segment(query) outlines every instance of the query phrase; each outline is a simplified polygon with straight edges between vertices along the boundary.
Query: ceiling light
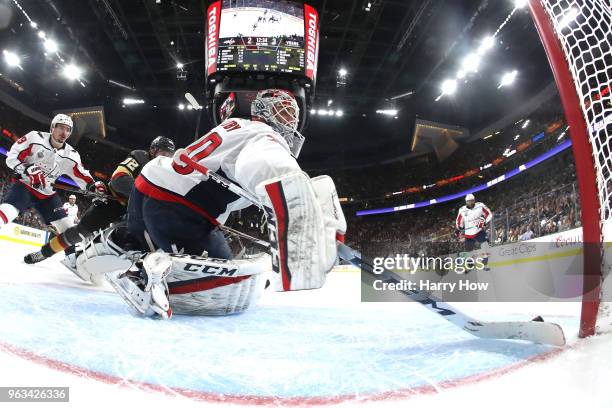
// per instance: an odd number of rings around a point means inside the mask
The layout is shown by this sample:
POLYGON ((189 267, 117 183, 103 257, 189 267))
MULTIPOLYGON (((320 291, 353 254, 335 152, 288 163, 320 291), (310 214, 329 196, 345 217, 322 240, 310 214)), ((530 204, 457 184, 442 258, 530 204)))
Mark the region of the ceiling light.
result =
POLYGON ((572 7, 565 13, 559 22, 558 29, 561 30, 565 28, 570 25, 574 20, 575 22, 577 15, 578 17, 579 10, 574 7, 572 7))
POLYGON ((126 98, 124 98, 122 102, 125 105, 143 104, 146 102, 142 99, 126 98))
POLYGON ((343 111, 341 110, 337 110, 336 112, 336 116, 338 117, 342 117, 343 115, 343 111))
POLYGON ((377 112, 375 113, 389 116, 396 116, 398 112, 398 110, 396 109, 380 109, 375 111, 377 112))
POLYGON ((462 66, 463 69, 468 72, 477 72, 480 62, 480 57, 477 53, 472 53, 467 56, 463 59, 462 66))
POLYGON ((346 69, 344 68, 340 68, 338 72, 341 77, 345 77, 347 74, 348 73, 346 69))
POLYGON ((514 82, 518 73, 515 69, 513 71, 505 73, 502 78, 500 83, 498 87, 499 88, 510 85, 514 82))
POLYGON ((330 98, 327 103, 327 106, 330 106, 333 102, 332 98, 331 100, 330 98))
POLYGON ((79 79, 80 78, 82 73, 82 69, 77 66, 73 64, 69 64, 64 67, 63 73, 65 77, 71 80, 79 79))
POLYGON ((317 113, 316 109, 311 109, 310 112, 313 116, 314 115, 317 113))
POLYGON ((3 49, 3 53, 6 64, 10 66, 11 67, 19 67, 21 62, 19 56, 12 52, 3 49))
POLYGON ((54 53, 58 51, 58 46, 56 42, 52 39, 49 38, 44 41, 44 46, 47 52, 54 53))
POLYGON ((495 42, 495 38, 492 36, 488 36, 483 39, 479 48, 478 51, 479 54, 483 54, 494 46, 495 42))
POLYGON ((32 21, 31 22, 30 24, 32 28, 37 28, 38 26, 36 22, 32 21))
POLYGON ((182 103, 181 102, 178 106, 179 111, 180 110, 184 110, 185 109, 185 105, 182 103))
POLYGON ((521 127, 523 128, 521 129, 524 129, 529 125, 530 121, 528 118, 523 124, 521 127))
POLYGON ((317 114, 323 116, 327 115, 327 110, 323 109, 319 109, 317 113, 319 113, 317 114))
POLYGON ((450 95, 454 94, 457 88, 457 84, 456 80, 452 79, 448 79, 443 82, 441 86, 441 90, 443 95, 450 95))
POLYGON ((178 62, 176 66, 178 69, 182 69, 184 68, 184 64, 179 62, 179 64, 178 62))
POLYGON ((46 35, 44 31, 40 30, 39 32, 38 30, 38 36, 43 39, 47 36, 46 35))
POLYGON ((521 8, 525 7, 528 3, 529 0, 514 0, 514 4, 515 8, 521 8))

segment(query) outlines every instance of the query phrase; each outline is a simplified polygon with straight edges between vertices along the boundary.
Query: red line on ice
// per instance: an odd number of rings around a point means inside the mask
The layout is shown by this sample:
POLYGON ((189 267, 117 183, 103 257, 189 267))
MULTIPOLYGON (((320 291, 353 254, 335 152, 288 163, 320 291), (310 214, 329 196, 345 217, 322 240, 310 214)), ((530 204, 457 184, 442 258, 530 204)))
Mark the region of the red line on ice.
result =
POLYGON ((40 355, 33 352, 0 342, 0 350, 4 351, 44 366, 60 371, 87 378, 91 378, 109 384, 119 385, 128 388, 136 388, 146 391, 153 391, 172 396, 176 394, 195 400, 210 402, 220 402, 249 405, 289 405, 325 405, 336 404, 349 401, 362 402, 380 401, 398 399, 406 399, 413 396, 436 393, 441 389, 448 389, 480 382, 507 374, 533 363, 547 360, 572 347, 559 348, 534 356, 520 362, 489 371, 457 379, 443 381, 433 386, 429 384, 373 394, 326 396, 298 397, 265 396, 249 395, 230 395, 172 387, 130 380, 112 375, 98 372, 40 355))

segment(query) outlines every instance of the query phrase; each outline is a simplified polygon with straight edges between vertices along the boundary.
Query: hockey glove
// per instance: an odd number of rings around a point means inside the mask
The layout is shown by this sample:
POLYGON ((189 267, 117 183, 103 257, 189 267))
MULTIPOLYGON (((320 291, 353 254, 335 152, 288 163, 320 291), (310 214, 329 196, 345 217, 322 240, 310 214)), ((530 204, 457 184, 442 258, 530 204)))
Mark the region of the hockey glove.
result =
POLYGON ((45 173, 38 165, 32 164, 25 168, 24 174, 29 178, 30 184, 33 188, 46 188, 46 178, 45 173))
POLYGON ((94 182, 90 182, 87 186, 87 190, 95 194, 100 197, 104 197, 107 193, 107 189, 105 185, 102 181, 96 181, 94 182))
POLYGON ((484 229, 486 222, 485 224, 486 219, 484 217, 480 217, 477 224, 478 228, 483 229, 484 229))

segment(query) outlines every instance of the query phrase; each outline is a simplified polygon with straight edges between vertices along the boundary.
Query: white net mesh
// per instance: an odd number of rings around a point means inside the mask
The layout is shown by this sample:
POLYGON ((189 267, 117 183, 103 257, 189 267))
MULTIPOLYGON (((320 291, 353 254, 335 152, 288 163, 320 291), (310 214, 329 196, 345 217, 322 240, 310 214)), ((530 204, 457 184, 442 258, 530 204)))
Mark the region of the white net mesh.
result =
POLYGON ((587 132, 592 150, 596 176, 600 219, 604 244, 604 263, 602 272, 605 279, 602 289, 602 302, 600 306, 599 319, 609 320, 611 307, 609 300, 612 293, 612 281, 609 277, 611 264, 609 259, 612 251, 608 244, 612 239, 612 8, 610 0, 540 0, 549 16, 556 35, 560 42, 569 66, 581 107, 587 126, 587 132))
POLYGON ((600 208, 600 220, 612 219, 612 89, 612 10, 610 0, 543 0, 542 2, 552 22, 555 32, 561 43, 568 62, 588 128, 588 133, 593 151, 597 179, 600 208))

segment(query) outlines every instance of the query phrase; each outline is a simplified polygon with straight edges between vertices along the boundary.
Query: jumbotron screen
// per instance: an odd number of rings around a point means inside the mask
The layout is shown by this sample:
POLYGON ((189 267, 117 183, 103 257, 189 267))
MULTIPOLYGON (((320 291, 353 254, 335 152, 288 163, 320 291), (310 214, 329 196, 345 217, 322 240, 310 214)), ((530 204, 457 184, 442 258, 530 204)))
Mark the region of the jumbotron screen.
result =
POLYGON ((294 73, 314 79, 316 71, 318 39, 318 15, 315 9, 308 5, 298 1, 282 0, 224 0, 214 2, 208 7, 207 54, 207 75, 222 71, 231 72, 267 72, 294 73))

